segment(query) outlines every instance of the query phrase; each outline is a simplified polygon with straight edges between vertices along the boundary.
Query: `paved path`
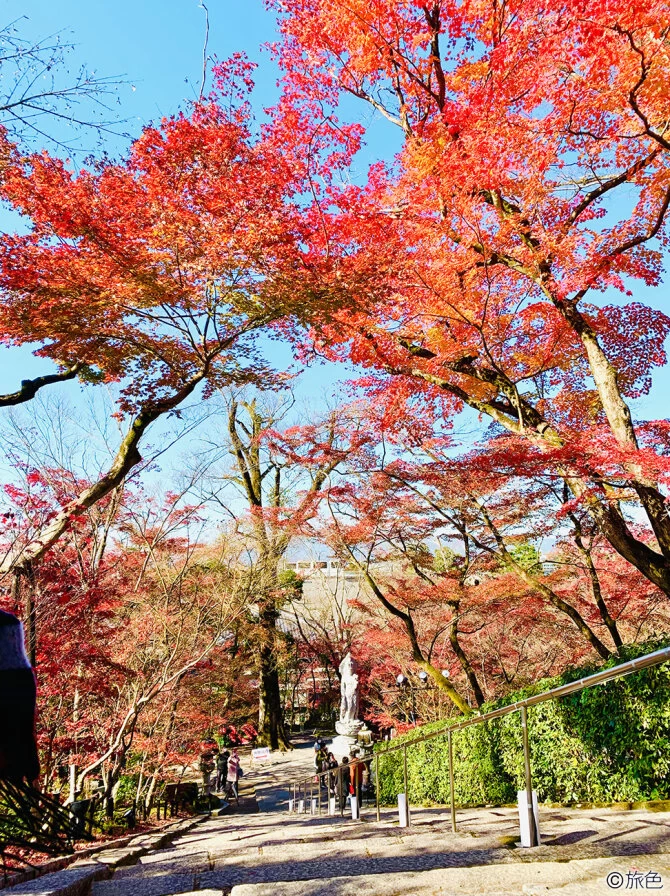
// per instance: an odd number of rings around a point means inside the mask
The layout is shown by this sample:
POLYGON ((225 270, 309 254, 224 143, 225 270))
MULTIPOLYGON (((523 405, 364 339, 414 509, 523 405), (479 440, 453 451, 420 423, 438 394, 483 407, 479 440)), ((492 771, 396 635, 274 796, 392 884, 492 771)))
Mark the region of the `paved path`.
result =
POLYGON ((360 821, 272 812, 211 817, 177 839, 169 848, 152 852, 135 865, 118 869, 111 880, 94 883, 91 896, 166 896, 197 891, 203 896, 318 896, 368 896, 482 894, 486 896, 557 893, 567 896, 588 896, 615 892, 605 882, 606 874, 621 873, 623 891, 641 888, 670 893, 670 814, 641 811, 541 809, 542 846, 532 850, 517 849, 518 821, 515 809, 460 810, 457 834, 452 833, 447 810, 414 810, 410 830, 398 828, 395 814, 387 809, 378 823, 371 808, 360 821), (665 889, 646 886, 658 880, 648 874, 659 875, 665 889))
POLYGON ((314 737, 309 735, 294 735, 292 739, 293 749, 283 753, 276 751, 272 753, 269 761, 253 765, 250 759, 244 759, 243 764, 245 774, 243 780, 254 786, 259 809, 263 811, 273 811, 285 807, 286 793, 280 786, 287 781, 309 775, 314 769, 314 737))

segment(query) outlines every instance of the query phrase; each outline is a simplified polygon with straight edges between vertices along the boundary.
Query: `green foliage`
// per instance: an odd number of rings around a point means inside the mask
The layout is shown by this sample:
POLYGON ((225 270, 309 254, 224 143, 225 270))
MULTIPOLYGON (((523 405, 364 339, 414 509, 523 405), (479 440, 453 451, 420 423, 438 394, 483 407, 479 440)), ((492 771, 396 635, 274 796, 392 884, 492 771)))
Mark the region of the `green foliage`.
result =
POLYGON ((294 570, 286 569, 278 573, 278 586, 285 592, 286 596, 294 600, 300 599, 302 596, 304 581, 294 570))
POLYGON ((523 543, 512 547, 508 551, 513 560, 526 571, 532 573, 537 573, 541 571, 541 559, 539 551, 536 546, 529 543, 523 543))
POLYGON ((457 564, 458 558, 462 559, 457 553, 448 547, 440 547, 434 552, 433 559, 433 568, 436 573, 445 573, 452 569, 457 564))
MULTIPOLYGON (((533 785, 541 800, 561 803, 634 801, 670 798, 670 662, 557 700, 549 701, 528 709, 533 785)), ((518 712, 452 733, 456 803, 462 806, 516 802, 516 791, 524 786, 522 735, 518 712)), ((421 803, 446 803, 449 799, 449 779, 447 733, 407 749, 409 800, 421 803)), ((394 803, 403 786, 403 754, 400 750, 384 756, 384 745, 376 745, 380 756, 380 796, 383 802, 394 803)), ((583 667, 537 683, 498 702, 482 707, 482 713, 592 674, 597 668, 583 667)), ((608 668, 666 645, 648 642, 623 649, 620 655, 598 668, 608 668)), ((393 745, 444 729, 446 722, 437 722, 412 731, 395 741, 393 745)))

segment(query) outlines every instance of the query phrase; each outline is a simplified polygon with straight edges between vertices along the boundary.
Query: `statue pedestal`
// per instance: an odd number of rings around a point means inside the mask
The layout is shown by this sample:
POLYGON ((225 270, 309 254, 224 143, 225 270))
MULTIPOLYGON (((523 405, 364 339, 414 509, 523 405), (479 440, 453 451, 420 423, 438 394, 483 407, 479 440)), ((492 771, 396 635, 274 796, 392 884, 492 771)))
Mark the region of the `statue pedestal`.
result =
POLYGON ((357 737, 345 735, 339 735, 333 739, 329 746, 329 751, 332 752, 339 763, 344 756, 349 757, 351 749, 357 745, 357 737))
POLYGON ((334 738, 329 747, 330 751, 334 754, 335 758, 339 761, 345 756, 349 757, 352 748, 358 747, 358 734, 362 732, 368 732, 365 722, 358 720, 344 722, 338 721, 335 725, 338 736, 334 738))

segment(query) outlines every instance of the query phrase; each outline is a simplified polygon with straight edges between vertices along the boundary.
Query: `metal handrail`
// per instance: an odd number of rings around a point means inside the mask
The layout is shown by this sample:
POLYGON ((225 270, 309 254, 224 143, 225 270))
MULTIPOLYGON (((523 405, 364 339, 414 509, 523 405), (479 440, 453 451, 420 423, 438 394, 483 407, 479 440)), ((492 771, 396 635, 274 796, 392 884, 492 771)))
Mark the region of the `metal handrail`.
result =
MULTIPOLYGON (((530 847, 538 845, 539 834, 532 802, 533 798, 527 713, 528 707, 579 692, 589 688, 665 662, 670 661, 670 646, 566 684, 481 714, 466 718, 460 721, 445 724, 443 728, 422 736, 375 752, 376 780, 377 792, 379 785, 379 758, 398 750, 403 750, 403 768, 405 803, 407 808, 406 824, 410 825, 407 764, 407 749, 418 744, 446 735, 448 739, 449 776, 450 780, 450 805, 452 830, 456 833, 456 811, 454 789, 453 747, 452 736, 455 731, 502 717, 516 711, 520 713, 523 738, 525 796, 530 847)), ((379 820, 379 809, 376 816, 379 820)))
MULTIPOLYGON (((519 711, 522 706, 528 707, 552 699, 556 699, 588 688, 670 660, 670 646, 586 677, 498 708, 483 714, 479 713, 456 722, 446 722, 443 728, 425 735, 375 751, 375 755, 383 755, 442 736, 450 730, 453 731, 494 719, 515 711, 519 711)), ((316 770, 311 775, 290 781, 287 786, 291 787, 317 776, 316 770)))
POLYGON ((639 670, 670 661, 670 646, 586 677, 498 708, 483 714, 479 713, 457 722, 447 722, 443 728, 411 740, 376 751, 376 755, 382 755, 402 749, 407 748, 445 734, 500 717, 519 710, 523 707, 529 707, 552 699, 556 699, 627 675, 639 670))
MULTIPOLYGON (((317 788, 318 811, 321 812, 321 779, 326 779, 327 795, 331 799, 331 791, 330 784, 331 776, 336 778, 335 791, 335 797, 339 803, 340 812, 342 816, 346 801, 343 797, 343 773, 345 769, 353 770, 367 762, 364 758, 356 758, 346 765, 340 764, 335 768, 319 772, 315 770, 310 774, 294 780, 280 789, 289 791, 289 799, 292 790, 294 802, 298 800, 295 792, 300 792, 300 799, 311 801, 314 797, 314 785, 316 782, 317 788), (307 785, 310 785, 310 794, 307 798, 307 785)), ((356 771, 355 778, 350 777, 350 782, 354 787, 353 796, 358 800, 361 795, 359 791, 358 771, 356 771)))
MULTIPOLYGON (((528 815, 528 828, 530 832, 530 845, 537 845, 538 839, 532 803, 532 788, 529 741, 526 708, 551 700, 566 696, 620 678, 638 671, 670 661, 670 646, 574 681, 484 713, 480 713, 457 721, 448 722, 440 729, 410 740, 375 751, 371 758, 375 764, 375 781, 376 815, 380 821, 379 784, 379 758, 403 749, 403 770, 406 816, 406 824, 410 825, 408 790, 407 749, 430 740, 447 735, 450 785, 450 800, 452 831, 456 832, 456 811, 454 793, 453 749, 452 738, 453 732, 516 712, 520 713, 523 736, 525 790, 528 815)), ((282 788, 295 795, 298 787, 306 800, 307 784, 311 784, 310 793, 313 798, 313 782, 317 780, 319 811, 321 807, 321 783, 319 779, 328 775, 338 774, 338 793, 342 812, 341 786, 342 782, 342 765, 337 768, 311 774, 291 782, 282 788)), ((360 758, 353 760, 350 767, 369 760, 360 758)))

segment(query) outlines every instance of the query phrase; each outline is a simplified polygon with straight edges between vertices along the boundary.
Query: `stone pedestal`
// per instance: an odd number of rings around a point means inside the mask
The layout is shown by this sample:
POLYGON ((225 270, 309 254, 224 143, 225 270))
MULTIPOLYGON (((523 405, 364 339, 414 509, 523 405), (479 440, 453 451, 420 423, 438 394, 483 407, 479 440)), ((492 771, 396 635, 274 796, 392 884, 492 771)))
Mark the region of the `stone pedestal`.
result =
POLYGON ((357 745, 357 738, 352 736, 340 735, 333 739, 329 746, 329 751, 333 753, 339 763, 344 756, 349 757, 351 749, 357 745))
POLYGON ((339 761, 345 756, 349 757, 352 749, 358 747, 358 737, 359 733, 368 731, 365 723, 359 720, 343 722, 338 721, 335 726, 338 736, 334 738, 328 749, 334 754, 335 758, 339 761))

